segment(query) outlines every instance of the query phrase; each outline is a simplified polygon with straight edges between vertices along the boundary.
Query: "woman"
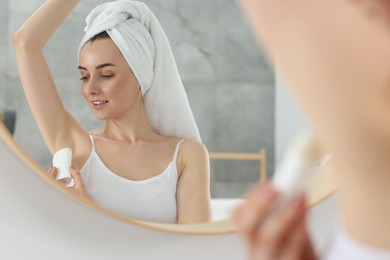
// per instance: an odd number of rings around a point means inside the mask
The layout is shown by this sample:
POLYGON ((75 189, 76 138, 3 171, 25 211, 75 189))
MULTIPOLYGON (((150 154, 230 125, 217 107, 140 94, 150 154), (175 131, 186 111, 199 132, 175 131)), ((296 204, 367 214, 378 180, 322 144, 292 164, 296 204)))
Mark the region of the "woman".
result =
POLYGON ((88 133, 63 106, 41 49, 79 1, 75 0, 48 0, 30 17, 14 36, 14 44, 21 81, 30 107, 46 145, 52 154, 64 147, 70 147, 73 152, 72 160, 76 169, 72 169, 75 183, 73 188, 80 196, 89 198, 100 205, 118 213, 150 221, 185 224, 210 221, 209 165, 207 150, 200 141, 199 134, 166 37, 153 13, 143 3, 125 0, 102 4, 93 10, 87 18, 86 32, 79 49, 79 68, 81 76, 82 94, 97 119, 106 121, 103 126, 88 133), (77 176, 77 169, 80 169, 81 178, 77 176))
MULTIPOLYGON (((316 131, 326 149, 332 153, 337 170, 338 183, 340 188, 337 196, 342 220, 325 254, 324 259, 390 259, 390 226, 387 222, 390 218, 390 157, 390 104, 389 100, 390 56, 390 5, 388 1, 375 0, 347 1, 331 0, 327 1, 261 1, 241 0, 242 6, 258 38, 262 40, 271 58, 287 80, 310 121, 316 124, 316 131)), ((250 195, 246 204, 241 205, 235 213, 235 220, 246 242, 252 259, 316 259, 305 229, 305 204, 301 196, 281 210, 274 212, 270 212, 279 195, 271 184, 266 184, 250 195)))

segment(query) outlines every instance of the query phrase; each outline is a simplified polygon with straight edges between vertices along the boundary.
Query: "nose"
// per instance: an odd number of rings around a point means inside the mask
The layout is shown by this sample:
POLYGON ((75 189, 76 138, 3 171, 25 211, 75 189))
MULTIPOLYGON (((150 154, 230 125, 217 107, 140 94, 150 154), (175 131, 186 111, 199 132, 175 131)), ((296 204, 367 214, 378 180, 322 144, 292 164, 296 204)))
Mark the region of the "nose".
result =
POLYGON ((92 76, 89 80, 84 83, 84 88, 86 92, 86 94, 90 95, 94 95, 99 93, 99 88, 98 83, 92 76))

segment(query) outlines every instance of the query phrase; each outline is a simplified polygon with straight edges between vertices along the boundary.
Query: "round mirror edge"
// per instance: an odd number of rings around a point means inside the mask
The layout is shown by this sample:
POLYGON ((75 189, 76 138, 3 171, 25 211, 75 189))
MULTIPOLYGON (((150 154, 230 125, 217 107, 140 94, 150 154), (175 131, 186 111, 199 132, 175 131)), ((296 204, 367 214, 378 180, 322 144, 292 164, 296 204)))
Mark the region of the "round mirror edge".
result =
POLYGON ((182 225, 158 223, 143 221, 127 217, 114 213, 87 200, 79 197, 56 181, 50 178, 46 172, 39 163, 34 160, 14 139, 11 134, 2 122, 0 122, 0 138, 17 157, 32 171, 41 178, 63 194, 90 208, 106 215, 127 223, 158 231, 176 234, 187 235, 226 235, 236 233, 236 229, 229 219, 222 220, 218 221, 195 224, 188 224, 182 225))

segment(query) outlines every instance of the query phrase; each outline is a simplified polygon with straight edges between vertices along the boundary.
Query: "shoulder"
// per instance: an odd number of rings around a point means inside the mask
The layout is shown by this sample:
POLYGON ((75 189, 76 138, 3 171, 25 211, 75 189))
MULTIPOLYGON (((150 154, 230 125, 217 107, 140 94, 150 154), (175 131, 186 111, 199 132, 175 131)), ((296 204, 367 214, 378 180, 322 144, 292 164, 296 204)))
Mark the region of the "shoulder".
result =
POLYGON ((181 144, 179 152, 179 159, 185 164, 192 163, 190 162, 195 162, 200 163, 198 162, 202 161, 208 160, 209 157, 208 152, 206 147, 203 143, 196 140, 184 140, 181 144))
POLYGON ((193 155, 196 154, 200 153, 201 154, 208 154, 207 148, 206 147, 202 142, 195 140, 184 140, 181 145, 181 149, 183 153, 188 153, 193 155))
POLYGON ((181 144, 177 160, 178 164, 179 174, 179 178, 182 179, 183 175, 187 176, 186 179, 209 179, 209 155, 205 145, 199 141, 193 140, 184 140, 181 144))

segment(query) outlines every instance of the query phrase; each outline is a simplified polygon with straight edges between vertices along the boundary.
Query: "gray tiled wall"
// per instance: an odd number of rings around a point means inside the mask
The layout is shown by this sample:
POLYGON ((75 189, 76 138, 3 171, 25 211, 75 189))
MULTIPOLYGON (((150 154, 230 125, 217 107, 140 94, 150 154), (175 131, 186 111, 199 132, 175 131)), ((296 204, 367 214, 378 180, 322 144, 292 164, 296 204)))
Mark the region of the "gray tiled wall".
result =
MULTIPOLYGON (((204 142, 211 152, 257 152, 261 148, 267 148, 268 173, 273 172, 274 152, 274 75, 267 65, 248 28, 234 0, 211 0, 207 1, 187 0, 147 0, 146 2, 160 21, 169 39, 204 142)), ((18 116, 15 138, 32 156, 46 168, 50 165, 51 157, 44 144, 24 98, 18 77, 11 41, 12 35, 35 9, 36 10, 45 0, 2 0, 0 4, 0 74, 0 109, 5 106, 16 108, 18 116)), ((83 32, 84 18, 93 7, 105 1, 87 0, 81 2, 44 49, 50 67, 65 105, 87 129, 93 129, 102 123, 95 120, 81 96, 76 61, 76 51, 83 32)), ((238 162, 212 161, 212 197, 240 197, 259 177, 259 164, 255 162, 238 162)))

